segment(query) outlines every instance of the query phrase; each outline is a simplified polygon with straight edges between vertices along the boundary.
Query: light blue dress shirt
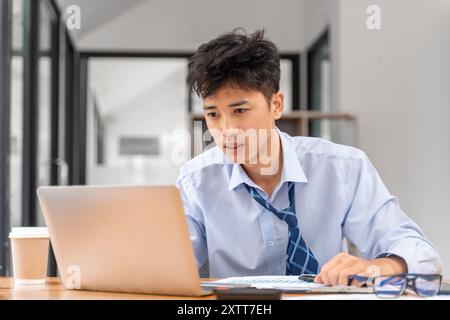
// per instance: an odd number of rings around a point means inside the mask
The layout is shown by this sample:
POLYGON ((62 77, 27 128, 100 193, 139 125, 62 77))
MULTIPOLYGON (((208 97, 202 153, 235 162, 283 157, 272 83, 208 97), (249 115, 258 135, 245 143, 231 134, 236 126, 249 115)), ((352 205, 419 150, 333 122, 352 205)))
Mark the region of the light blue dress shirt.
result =
POLYGON ((347 251, 347 239, 357 247, 360 256, 367 259, 391 255, 397 255, 405 260, 409 272, 426 273, 441 273, 441 261, 436 250, 417 225, 402 211, 396 198, 390 194, 370 161, 362 151, 353 147, 336 144, 323 139, 307 137, 292 137, 278 130, 282 145, 283 163, 281 179, 270 197, 248 177, 241 165, 232 163, 219 148, 214 147, 184 164, 177 182, 187 219, 198 268, 209 264, 209 277, 220 277, 255 275, 285 275, 288 234, 287 224, 265 209, 252 198, 244 187, 244 183, 259 189, 261 194, 277 209, 288 207, 287 181, 295 182, 296 215, 303 238, 314 254, 321 266, 339 253, 347 251))

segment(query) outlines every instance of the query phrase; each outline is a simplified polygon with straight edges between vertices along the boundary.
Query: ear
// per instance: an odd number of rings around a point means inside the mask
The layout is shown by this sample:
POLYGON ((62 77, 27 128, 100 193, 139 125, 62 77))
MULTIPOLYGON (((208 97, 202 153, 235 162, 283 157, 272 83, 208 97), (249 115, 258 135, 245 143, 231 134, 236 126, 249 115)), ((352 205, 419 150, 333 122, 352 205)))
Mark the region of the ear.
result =
POLYGON ((281 118, 282 112, 284 108, 284 94, 280 92, 278 92, 273 95, 271 103, 271 106, 274 120, 277 120, 281 118))

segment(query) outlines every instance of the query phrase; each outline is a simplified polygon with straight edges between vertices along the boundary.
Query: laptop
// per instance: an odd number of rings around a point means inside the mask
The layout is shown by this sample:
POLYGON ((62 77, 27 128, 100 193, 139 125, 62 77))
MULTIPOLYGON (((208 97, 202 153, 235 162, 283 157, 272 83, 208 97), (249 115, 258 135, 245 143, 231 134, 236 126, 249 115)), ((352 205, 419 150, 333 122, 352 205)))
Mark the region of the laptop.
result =
POLYGON ((168 295, 199 296, 211 293, 201 289, 195 258, 179 193, 175 186, 55 186, 53 187, 39 187, 37 193, 39 201, 50 236, 60 275, 64 286, 69 289, 168 295))

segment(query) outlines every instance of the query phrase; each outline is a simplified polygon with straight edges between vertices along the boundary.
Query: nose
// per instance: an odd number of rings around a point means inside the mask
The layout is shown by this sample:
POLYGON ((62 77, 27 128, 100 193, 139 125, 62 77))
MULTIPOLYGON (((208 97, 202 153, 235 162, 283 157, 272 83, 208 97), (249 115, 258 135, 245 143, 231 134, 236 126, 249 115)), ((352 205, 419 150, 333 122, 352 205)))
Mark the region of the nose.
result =
POLYGON ((239 130, 234 122, 226 116, 223 116, 220 124, 220 128, 222 135, 222 137, 226 138, 227 137, 231 137, 236 136, 239 131, 239 130))
POLYGON ((223 118, 222 116, 221 127, 221 134, 225 141, 228 141, 235 137, 239 133, 239 129, 233 121, 224 116, 223 118))

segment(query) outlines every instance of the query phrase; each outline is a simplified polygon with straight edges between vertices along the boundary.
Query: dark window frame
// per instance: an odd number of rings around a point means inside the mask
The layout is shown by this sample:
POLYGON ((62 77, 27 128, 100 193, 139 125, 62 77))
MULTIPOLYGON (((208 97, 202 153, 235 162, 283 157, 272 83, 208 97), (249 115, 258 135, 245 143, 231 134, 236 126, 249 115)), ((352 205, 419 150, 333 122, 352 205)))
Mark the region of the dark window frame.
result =
MULTIPOLYGON (((39 58, 41 54, 39 50, 40 34, 40 4, 42 3, 47 6, 52 17, 51 40, 51 46, 53 50, 43 55, 51 57, 51 117, 50 121, 51 133, 50 152, 49 157, 53 160, 58 157, 58 112, 59 78, 59 36, 60 12, 54 0, 24 0, 24 39, 23 48, 24 70, 23 101, 23 161, 22 184, 22 226, 35 226, 37 222, 37 197, 36 193, 37 183, 37 166, 38 138, 39 130, 38 126, 39 116, 39 58)), ((50 176, 50 185, 58 184, 57 169, 56 164, 52 162, 49 170, 50 176)))
MULTIPOLYGON (((194 53, 193 51, 180 51, 172 52, 168 51, 164 52, 150 51, 124 51, 120 50, 114 51, 104 51, 100 50, 96 51, 90 50, 80 51, 80 63, 84 64, 82 68, 82 73, 87 74, 88 72, 88 62, 90 58, 184 58, 188 60, 194 53)), ((301 65, 300 63, 302 55, 300 52, 280 52, 280 59, 290 59, 292 63, 291 86, 292 84, 292 111, 297 111, 301 109, 301 65)), ((83 153, 84 157, 78 160, 79 161, 79 165, 82 169, 81 175, 86 173, 86 164, 87 160, 85 156, 86 152, 86 134, 84 131, 84 135, 80 137, 84 143, 84 150, 79 150, 80 154, 83 153)), ((84 112, 84 117, 86 117, 87 101, 87 92, 80 92, 80 96, 83 103, 77 102, 78 108, 84 112)), ((192 93, 188 91, 186 106, 187 104, 188 113, 192 115, 192 93)), ((87 78, 86 81, 80 88, 87 88, 87 78)), ((206 126, 202 124, 202 127, 206 130, 206 126)), ((87 118, 84 118, 84 123, 86 123, 87 118)), ((81 121, 77 118, 77 122, 81 121)), ((85 184, 85 180, 83 180, 83 184, 85 184)))
MULTIPOLYGON (((88 61, 89 58, 183 58, 188 59, 195 53, 188 51, 171 52, 169 51, 165 52, 149 51, 90 51, 86 50, 80 52, 81 59, 88 61)), ((291 60, 292 64, 291 85, 292 83, 292 110, 300 110, 300 101, 301 96, 300 91, 300 68, 301 54, 298 52, 288 52, 284 53, 280 53, 280 58, 291 60)), ((192 108, 192 102, 189 94, 188 101, 188 111, 191 112, 192 108)))
MULTIPOLYGON (((51 161, 49 172, 50 176, 50 185, 58 185, 58 169, 54 160, 58 158, 58 140, 59 134, 58 130, 59 96, 59 60, 60 12, 54 0, 24 0, 24 33, 23 54, 24 64, 23 113, 23 153, 22 190, 22 226, 35 226, 37 222, 37 197, 36 190, 38 186, 37 172, 39 122, 39 59, 42 55, 51 57, 51 104, 50 135, 51 139, 49 157, 51 161), (51 52, 40 53, 40 4, 46 5, 51 16, 51 52)), ((53 250, 50 246, 48 275, 53 276, 57 274, 57 268, 53 250)))
MULTIPOLYGON (((195 53, 190 51, 165 52, 149 51, 92 51, 86 50, 80 52, 80 63, 86 64, 83 68, 84 73, 88 73, 87 65, 90 58, 183 58, 188 59, 195 53)), ((291 84, 292 86, 292 111, 296 111, 300 110, 301 100, 301 80, 300 76, 301 72, 300 66, 301 56, 301 52, 286 52, 284 53, 280 53, 280 58, 291 60, 292 64, 291 84)), ((192 97, 191 93, 188 93, 187 102, 188 112, 192 113, 192 97)), ((86 105, 80 105, 80 109, 86 110, 86 105)), ((82 96, 82 99, 87 102, 87 96, 82 96)), ((83 166, 84 169, 86 164, 84 160, 83 166)))
MULTIPOLYGON (((308 49, 307 52, 307 110, 314 111, 321 111, 319 105, 317 105, 315 95, 318 89, 316 86, 315 76, 316 77, 314 65, 318 55, 322 49, 327 45, 329 49, 331 48, 330 43, 330 28, 326 27, 324 30, 308 49)), ((318 120, 309 120, 308 129, 308 135, 315 137, 320 137, 320 126, 318 120)), ((330 59, 331 61, 331 54, 330 59)))
POLYGON ((314 104, 314 76, 313 63, 314 58, 317 53, 322 47, 326 45, 330 46, 330 32, 328 26, 319 36, 307 50, 307 110, 315 110, 316 106, 314 104))
POLYGON ((10 154, 10 120, 11 108, 10 104, 11 100, 11 57, 12 41, 11 37, 12 25, 12 5, 11 0, 0 0, 0 45, 2 48, 0 51, 0 142, 0 276, 5 276, 10 274, 10 249, 8 235, 10 227, 10 203, 9 199, 10 189, 10 178, 9 174, 10 170, 9 160, 10 154))

